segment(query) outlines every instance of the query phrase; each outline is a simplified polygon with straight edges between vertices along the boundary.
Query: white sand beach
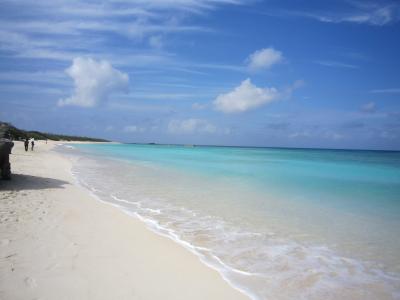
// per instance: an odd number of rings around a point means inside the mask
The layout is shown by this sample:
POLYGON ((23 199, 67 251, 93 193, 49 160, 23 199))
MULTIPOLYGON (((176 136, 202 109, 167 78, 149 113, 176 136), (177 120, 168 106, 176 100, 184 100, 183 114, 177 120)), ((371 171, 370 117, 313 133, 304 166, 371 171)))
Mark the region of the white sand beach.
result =
POLYGON ((71 161, 50 149, 54 148, 55 142, 46 143, 38 141, 34 151, 24 152, 22 143, 16 141, 11 158, 13 177, 11 181, 0 181, 0 299, 177 299, 247 299, 247 297, 233 288, 215 271, 205 266, 195 255, 169 239, 158 235, 147 229, 142 222, 109 205, 97 201, 88 191, 75 184, 70 172, 71 161))

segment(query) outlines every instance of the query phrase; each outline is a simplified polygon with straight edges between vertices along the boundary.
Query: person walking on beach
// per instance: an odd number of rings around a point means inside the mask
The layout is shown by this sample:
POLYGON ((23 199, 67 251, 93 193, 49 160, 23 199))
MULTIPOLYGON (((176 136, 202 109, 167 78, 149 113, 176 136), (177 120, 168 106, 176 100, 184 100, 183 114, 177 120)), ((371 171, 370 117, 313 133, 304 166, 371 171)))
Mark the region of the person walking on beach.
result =
POLYGON ((32 138, 31 141, 31 151, 35 150, 34 149, 34 138, 32 138))
POLYGON ((28 151, 29 143, 29 141, 27 137, 24 142, 25 150, 26 151, 28 151))

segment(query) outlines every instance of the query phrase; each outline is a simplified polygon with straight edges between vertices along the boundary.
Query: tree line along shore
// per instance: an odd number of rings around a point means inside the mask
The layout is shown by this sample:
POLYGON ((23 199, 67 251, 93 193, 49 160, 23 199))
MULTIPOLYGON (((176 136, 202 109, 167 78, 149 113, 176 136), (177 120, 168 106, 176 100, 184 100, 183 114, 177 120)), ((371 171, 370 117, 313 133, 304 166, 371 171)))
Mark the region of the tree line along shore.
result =
POLYGON ((47 133, 38 131, 33 131, 25 130, 17 128, 11 124, 6 122, 0 122, 0 126, 4 129, 6 128, 9 134, 11 139, 16 140, 23 140, 33 138, 36 140, 43 140, 66 141, 79 141, 100 142, 109 142, 108 140, 83 136, 64 135, 62 134, 47 133))

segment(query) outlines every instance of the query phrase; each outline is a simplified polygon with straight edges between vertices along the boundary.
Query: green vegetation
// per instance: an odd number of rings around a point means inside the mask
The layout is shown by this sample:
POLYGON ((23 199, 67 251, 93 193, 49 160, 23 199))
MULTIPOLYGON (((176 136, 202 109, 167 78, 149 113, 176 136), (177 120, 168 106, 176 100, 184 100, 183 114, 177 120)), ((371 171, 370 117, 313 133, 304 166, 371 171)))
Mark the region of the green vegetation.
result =
POLYGON ((8 123, 0 122, 0 125, 4 125, 8 126, 9 132, 13 140, 19 140, 27 138, 33 138, 36 140, 44 140, 49 139, 47 140, 62 141, 80 141, 101 142, 108 142, 107 140, 103 139, 94 138, 78 136, 74 136, 57 134, 49 133, 45 133, 37 131, 28 131, 19 129, 8 123))

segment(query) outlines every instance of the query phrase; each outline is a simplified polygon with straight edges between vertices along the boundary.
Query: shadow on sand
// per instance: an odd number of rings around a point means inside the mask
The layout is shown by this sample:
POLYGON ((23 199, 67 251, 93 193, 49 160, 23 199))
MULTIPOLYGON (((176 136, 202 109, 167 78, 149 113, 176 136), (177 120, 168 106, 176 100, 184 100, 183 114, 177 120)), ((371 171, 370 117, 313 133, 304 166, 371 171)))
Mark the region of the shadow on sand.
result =
POLYGON ((0 180, 0 190, 11 190, 15 191, 28 190, 36 190, 45 189, 60 188, 64 188, 64 185, 69 184, 69 182, 61 180, 50 178, 34 176, 21 174, 12 174, 12 180, 0 180))

